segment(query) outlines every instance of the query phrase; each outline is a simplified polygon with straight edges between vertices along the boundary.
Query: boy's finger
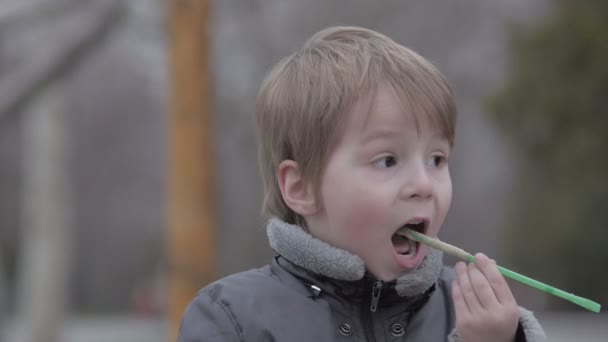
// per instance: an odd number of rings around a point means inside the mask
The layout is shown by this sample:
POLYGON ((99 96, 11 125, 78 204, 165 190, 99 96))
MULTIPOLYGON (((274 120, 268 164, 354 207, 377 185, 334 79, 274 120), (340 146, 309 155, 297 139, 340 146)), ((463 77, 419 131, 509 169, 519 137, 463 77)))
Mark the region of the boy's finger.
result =
POLYGON ((456 264, 457 281, 464 299, 468 306, 470 312, 476 312, 483 309, 477 297, 471 284, 467 267, 464 263, 460 262, 456 264))
POLYGON ((490 259, 482 253, 475 254, 475 262, 478 268, 484 275, 487 279, 493 290, 499 303, 503 304, 515 301, 512 293, 504 277, 500 273, 497 268, 496 264, 490 259))
POLYGON ((471 313, 464 298, 461 290, 456 279, 452 283, 452 297, 457 318, 458 319, 463 317, 461 316, 467 316, 471 313))
POLYGON ((486 277, 479 269, 477 265, 472 263, 468 265, 469 271, 469 276, 471 280, 472 286, 483 308, 487 309, 491 308, 499 303, 493 290, 491 285, 486 277))

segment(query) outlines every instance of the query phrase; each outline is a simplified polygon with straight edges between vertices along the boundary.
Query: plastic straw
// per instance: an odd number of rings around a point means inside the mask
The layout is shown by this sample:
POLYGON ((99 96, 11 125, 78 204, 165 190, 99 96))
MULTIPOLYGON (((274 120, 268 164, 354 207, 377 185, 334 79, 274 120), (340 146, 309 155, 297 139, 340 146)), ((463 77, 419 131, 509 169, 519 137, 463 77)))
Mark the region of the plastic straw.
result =
MULTIPOLYGON (((593 312, 599 313, 601 306, 600 304, 585 298, 580 297, 543 283, 505 268, 497 265, 499 272, 505 276, 542 291, 569 301, 593 312)), ((475 262, 474 256, 464 250, 439 240, 435 238, 431 238, 425 235, 410 229, 404 228, 400 231, 407 237, 461 259, 470 262, 475 262)))

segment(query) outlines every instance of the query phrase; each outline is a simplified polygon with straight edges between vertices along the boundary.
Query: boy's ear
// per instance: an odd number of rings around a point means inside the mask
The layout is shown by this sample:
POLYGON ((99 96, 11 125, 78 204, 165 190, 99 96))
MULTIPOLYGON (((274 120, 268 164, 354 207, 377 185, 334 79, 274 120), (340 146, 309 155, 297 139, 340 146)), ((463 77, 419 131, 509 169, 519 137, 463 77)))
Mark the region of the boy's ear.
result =
POLYGON ((317 211, 317 210, 313 187, 309 182, 305 182, 302 176, 297 163, 292 160, 284 160, 279 165, 277 172, 277 177, 283 199, 289 208, 295 212, 303 216, 307 216, 314 215, 317 211))

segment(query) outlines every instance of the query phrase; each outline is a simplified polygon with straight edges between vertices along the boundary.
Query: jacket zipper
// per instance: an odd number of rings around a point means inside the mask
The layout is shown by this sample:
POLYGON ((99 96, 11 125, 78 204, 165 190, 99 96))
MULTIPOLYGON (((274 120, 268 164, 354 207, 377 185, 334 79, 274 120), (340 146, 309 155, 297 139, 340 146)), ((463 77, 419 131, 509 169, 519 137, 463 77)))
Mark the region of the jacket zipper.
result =
POLYGON ((382 280, 377 280, 371 284, 371 289, 369 297, 363 302, 362 313, 362 319, 366 337, 366 341, 371 342, 376 341, 375 336, 373 325, 372 315, 377 309, 383 284, 382 280))
POLYGON ((378 304, 380 297, 381 291, 383 286, 383 282, 379 280, 372 284, 372 293, 370 303, 370 311, 374 313, 377 309, 378 304))

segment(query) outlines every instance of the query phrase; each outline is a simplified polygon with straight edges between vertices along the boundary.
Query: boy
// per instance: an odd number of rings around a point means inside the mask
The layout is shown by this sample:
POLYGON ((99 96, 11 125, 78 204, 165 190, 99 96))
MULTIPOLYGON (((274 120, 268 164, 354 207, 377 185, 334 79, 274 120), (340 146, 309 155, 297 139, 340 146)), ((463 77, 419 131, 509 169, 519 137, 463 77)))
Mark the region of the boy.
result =
POLYGON ((262 84, 257 101, 257 124, 260 142, 260 164, 265 186, 264 210, 272 217, 267 228, 270 244, 277 254, 271 265, 226 277, 204 288, 185 311, 178 342, 213 341, 466 341, 543 341, 545 337, 541 327, 529 311, 518 308, 509 288, 491 260, 479 253, 474 264, 457 263, 455 270, 442 266, 441 253, 409 240, 396 232, 405 225, 433 237, 437 236, 451 203, 452 186, 447 162, 454 142, 455 106, 450 88, 438 70, 417 54, 374 31, 355 27, 333 27, 317 33, 297 52, 276 65, 262 84))

